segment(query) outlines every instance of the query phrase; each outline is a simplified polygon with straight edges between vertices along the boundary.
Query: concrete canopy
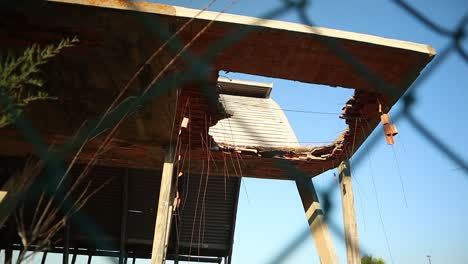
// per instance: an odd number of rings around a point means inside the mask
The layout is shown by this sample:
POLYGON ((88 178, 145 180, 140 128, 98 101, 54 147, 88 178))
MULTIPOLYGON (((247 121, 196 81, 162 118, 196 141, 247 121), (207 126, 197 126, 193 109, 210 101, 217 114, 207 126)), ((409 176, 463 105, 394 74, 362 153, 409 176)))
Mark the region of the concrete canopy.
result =
MULTIPOLYGON (((215 55, 212 63, 214 68, 218 69, 326 85, 357 89, 375 89, 363 76, 337 54, 336 50, 321 40, 332 40, 350 55, 387 83, 401 92, 405 91, 422 69, 432 58, 435 54, 435 50, 430 46, 416 43, 384 38, 376 36, 280 21, 257 18, 216 12, 204 11, 180 7, 142 2, 130 2, 118 0, 49 0, 50 2, 65 3, 116 9, 148 14, 155 17, 164 15, 173 26, 179 26, 188 19, 195 17, 194 23, 186 31, 182 32, 181 39, 187 42, 211 20, 215 20, 214 24, 197 39, 192 47, 192 52, 199 54, 206 53, 208 49, 222 47, 215 55), (235 37, 227 43, 222 39, 231 36, 235 37)), ((111 27, 119 29, 119 19, 114 19, 111 27)))
MULTIPOLYGON (((334 144, 311 150, 292 151, 286 150, 278 155, 248 156, 244 157, 245 166, 243 176, 280 179, 288 179, 287 175, 280 169, 276 169, 274 158, 290 159, 292 164, 299 167, 307 176, 314 176, 337 165, 345 158, 351 156, 374 129, 378 121, 378 102, 383 104, 384 110, 388 110, 405 91, 436 53, 430 46, 349 32, 235 15, 214 13, 166 5, 112 0, 51 0, 38 2, 33 7, 13 6, 1 10, 9 19, 12 27, 4 29, 0 45, 2 49, 24 47, 33 43, 47 44, 59 41, 62 37, 78 35, 80 43, 52 62, 45 71, 49 87, 60 98, 58 102, 37 105, 30 108, 27 115, 46 139, 57 142, 72 135, 83 121, 101 114, 144 61, 190 18, 196 17, 178 37, 181 44, 189 43, 211 20, 216 19, 190 46, 189 52, 214 71, 224 70, 355 89, 355 95, 346 105, 343 117, 350 126, 334 144), (331 41, 390 86, 392 96, 385 94, 343 58, 337 55, 337 50, 327 45, 331 41), (162 27, 170 33, 166 38, 160 34, 162 27)), ((173 133, 170 128, 175 118, 177 123, 182 113, 180 108, 174 113, 176 106, 175 93, 168 92, 154 100, 141 111, 134 114, 130 120, 125 121, 111 149, 100 158, 100 164, 146 168, 160 166, 164 146, 170 143, 173 133)), ((206 127, 213 126, 222 116, 219 111, 194 84, 184 85, 198 92, 188 92, 182 101, 189 98, 198 98, 195 107, 199 116, 192 119, 195 131, 206 131, 206 127), (208 125, 203 115, 213 116, 208 125)), ((130 90, 130 95, 138 92, 169 62, 178 51, 168 48, 145 68, 144 74, 130 90)), ((15 131, 4 129, 0 141, 0 154, 24 155, 32 150, 15 131)), ((193 149, 193 170, 197 172, 197 159, 207 158, 206 150, 198 143, 199 149, 193 149)), ((174 65, 173 71, 184 71, 191 62, 180 58, 174 65)), ((88 145, 88 152, 83 152, 82 161, 86 159, 99 143, 99 138, 88 145)), ((207 77, 207 87, 216 87, 217 74, 207 77)), ((213 159, 222 163, 223 157, 221 153, 212 153, 213 159)), ((184 105, 179 101, 178 106, 184 105)))

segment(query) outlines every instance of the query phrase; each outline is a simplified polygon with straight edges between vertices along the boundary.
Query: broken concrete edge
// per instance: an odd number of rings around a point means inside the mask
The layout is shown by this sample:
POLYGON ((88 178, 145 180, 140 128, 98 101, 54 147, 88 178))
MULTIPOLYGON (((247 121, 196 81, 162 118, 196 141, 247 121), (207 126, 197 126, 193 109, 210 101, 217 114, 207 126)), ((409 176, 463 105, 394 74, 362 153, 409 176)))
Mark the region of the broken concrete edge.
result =
POLYGON ((243 146, 227 144, 222 142, 215 142, 217 145, 210 150, 234 153, 235 152, 244 155, 256 156, 264 158, 275 158, 302 161, 327 161, 334 160, 337 164, 346 158, 350 159, 368 135, 375 129, 375 125, 380 115, 379 110, 379 103, 385 111, 390 109, 387 99, 378 94, 356 90, 354 95, 348 100, 343 108, 343 112, 340 116, 348 125, 331 144, 316 146, 300 146, 296 147, 286 146, 243 146), (365 134, 364 130, 370 132, 365 134))
POLYGON ((320 160, 325 161, 330 159, 333 157, 333 153, 337 153, 337 151, 343 143, 344 135, 350 130, 347 127, 333 143, 327 145, 315 146, 301 146, 297 147, 285 146, 236 146, 227 144, 219 143, 210 150, 215 151, 219 151, 231 153, 235 152, 243 155, 256 156, 264 158, 275 158, 304 161, 315 160, 315 161, 320 160))
MULTIPOLYGON (((343 113, 340 117, 345 120, 348 126, 332 143, 320 146, 244 146, 225 144, 221 142, 216 142, 208 135, 214 144, 206 143, 205 147, 192 149, 191 159, 200 160, 209 156, 207 151, 220 153, 234 153, 255 160, 259 158, 270 159, 289 160, 302 169, 323 172, 336 167, 342 160, 350 158, 373 130, 380 120, 379 103, 383 104, 382 109, 390 109, 386 100, 377 94, 355 89, 355 94, 348 100, 343 108, 343 113)), ((162 149, 155 146, 151 146, 146 142, 133 143, 117 138, 112 141, 108 149, 99 160, 100 165, 108 165, 124 167, 145 168, 153 168, 162 162, 156 156, 162 149)), ((100 144, 100 140, 96 139, 80 153, 79 163, 88 161, 100 144)), ((17 131, 4 129, 2 134, 5 139, 22 142, 27 145, 17 131)), ((46 142, 59 144, 68 142, 69 137, 55 135, 46 135, 46 142)), ((3 150, 11 152, 11 146, 15 145, 14 149, 22 150, 19 156, 32 147, 24 146, 22 147, 13 141, 10 147, 6 144, 3 150)), ((222 161, 222 156, 213 154, 218 161, 222 161)), ((314 176, 320 174, 313 172, 308 175, 314 176)), ((181 144, 189 143, 184 140, 181 144)), ((284 179, 283 175, 277 179, 284 179)), ((175 133, 180 129, 174 129, 175 133)))

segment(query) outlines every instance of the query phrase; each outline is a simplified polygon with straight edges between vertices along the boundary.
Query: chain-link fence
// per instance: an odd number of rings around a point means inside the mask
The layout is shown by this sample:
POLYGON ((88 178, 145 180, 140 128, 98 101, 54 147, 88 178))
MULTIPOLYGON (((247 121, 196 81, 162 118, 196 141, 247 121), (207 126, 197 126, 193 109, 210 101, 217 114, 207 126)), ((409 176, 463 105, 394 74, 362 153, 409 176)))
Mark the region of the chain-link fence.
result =
MULTIPOLYGON (((217 53, 228 48, 251 33, 250 29, 244 28, 209 45, 208 51, 204 57, 195 56, 190 50, 193 43, 211 26, 212 22, 207 23, 189 42, 184 42, 178 35, 192 22, 192 18, 174 33, 167 30, 162 21, 150 20, 146 17, 135 12, 135 16, 140 16, 143 25, 162 39, 168 39, 161 48, 153 53, 148 62, 157 57, 161 49, 165 48, 171 50, 175 55, 167 63, 160 72, 150 78, 149 84, 142 88, 141 95, 125 99, 124 92, 129 87, 125 87, 119 95, 102 115, 98 117, 96 123, 89 123, 80 128, 73 140, 65 144, 55 151, 50 151, 50 147, 31 124, 26 116, 19 115, 15 121, 15 127, 26 139, 34 145, 34 152, 43 163, 48 175, 35 184, 38 190, 47 190, 53 193, 57 190, 47 187, 60 185, 62 176, 67 174, 69 168, 63 166, 63 159, 66 153, 79 153, 81 146, 85 144, 91 139, 103 133, 107 133, 102 148, 105 149, 107 144, 111 142, 123 120, 136 109, 150 102, 162 94, 161 90, 168 90, 186 83, 205 77, 211 70, 208 63, 217 53), (189 65, 183 74, 178 74, 174 85, 174 76, 168 76, 167 71, 176 61, 181 59, 187 61, 189 65), (160 92, 154 92, 156 83, 160 92)), ((455 151, 444 142, 443 136, 433 132, 426 126, 414 112, 414 106, 418 99, 417 92, 422 88, 423 84, 434 71, 442 67, 449 56, 457 56, 468 63, 468 54, 463 43, 466 38, 466 29, 468 22, 468 13, 463 17, 453 29, 444 28, 421 13, 406 2, 395 0, 395 4, 410 16, 415 18, 423 24, 436 35, 447 39, 448 44, 440 51, 434 60, 422 73, 402 98, 403 106, 392 116, 395 122, 405 120, 412 126, 413 130, 424 138, 436 150, 443 154, 468 177, 468 166, 464 158, 459 156, 455 151)), ((367 79, 370 84, 380 93, 392 98, 398 98, 394 88, 350 53, 338 42, 330 38, 319 38, 320 42, 331 50, 357 73, 367 79)), ((266 19, 274 19, 288 13, 295 13, 303 25, 316 26, 307 12, 307 6, 312 5, 312 1, 296 1, 284 0, 279 7, 267 11, 261 18, 266 19)), ((307 231, 301 234, 274 256, 269 263, 280 263, 288 257, 311 234, 307 231)), ((366 154, 375 148, 378 137, 370 137, 352 159, 352 166, 356 167, 366 159, 366 154)), ((321 202, 326 216, 338 207, 331 202, 333 193, 339 190, 336 186, 332 186, 320 194, 321 202)), ((8 201, 8 206, 2 206, 2 215, 7 215, 14 211, 24 197, 21 192, 17 198, 8 201)), ((304 173, 286 162, 280 165, 291 174, 297 177, 308 177, 304 173)), ((0 90, 0 106, 6 106, 11 105, 13 99, 0 90)), ((344 239, 342 228, 336 225, 332 219, 327 219, 330 229, 344 239)), ((80 209, 77 205, 68 201, 63 205, 64 211, 80 209)), ((228 11, 237 1, 233 0, 219 14, 228 11)), ((86 223, 86 228, 95 227, 90 219, 81 219, 86 223)), ((135 80, 142 72, 143 68, 134 74, 129 83, 135 80)), ((133 9, 137 10, 138 6, 128 1, 127 5, 133 9)), ((216 95, 207 91, 207 96, 217 101, 216 95)), ((200 13, 212 6, 215 0, 209 2, 205 8, 200 13)), ((96 236, 100 234, 104 235, 102 230, 94 229, 96 236)), ((67 197, 67 194, 60 194, 59 197, 67 197)), ((366 254, 364 242, 362 251, 366 254)), ((258 25, 262 25, 262 20, 258 20, 258 25)), ((11 5, 21 3, 5 3, 11 5)), ((89 166, 94 166, 92 161, 89 166)))

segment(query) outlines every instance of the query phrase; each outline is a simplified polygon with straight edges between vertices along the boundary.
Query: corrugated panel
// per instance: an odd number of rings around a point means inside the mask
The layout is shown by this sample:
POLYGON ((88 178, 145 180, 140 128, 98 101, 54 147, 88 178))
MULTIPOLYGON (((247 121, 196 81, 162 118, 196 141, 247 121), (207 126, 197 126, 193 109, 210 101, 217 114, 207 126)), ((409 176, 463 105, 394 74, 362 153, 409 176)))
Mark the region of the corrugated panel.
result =
POLYGON ((258 98, 221 94, 221 101, 227 112, 233 115, 230 118, 222 119, 214 126, 210 128, 209 133, 217 143, 221 143, 238 146, 267 146, 271 147, 280 146, 285 146, 294 147, 299 145, 296 137, 284 113, 276 102, 270 98, 258 98))
MULTIPOLYGON (((88 190, 93 191, 99 188, 109 179, 112 179, 104 187, 90 198, 83 209, 78 212, 72 219, 71 233, 73 241, 75 236, 79 238, 80 242, 90 246, 105 249, 114 248, 118 248, 118 243, 114 243, 112 240, 118 240, 120 236, 120 228, 122 211, 121 207, 122 203, 121 192, 122 194, 121 178, 124 173, 123 168, 118 168, 99 166, 94 166, 91 170, 88 176, 83 181, 83 186, 90 182, 92 182, 88 190), (103 244, 102 240, 108 241, 103 244)), ((84 167, 80 166, 74 166, 71 172, 72 177, 78 177, 84 167)))
POLYGON ((161 172, 153 170, 140 170, 128 169, 129 177, 128 181, 129 185, 128 215, 127 230, 129 239, 152 241, 154 236, 154 229, 158 204, 161 178, 161 172))
MULTIPOLYGON (((109 249, 118 255, 120 241, 123 207, 124 177, 128 175, 127 249, 142 258, 149 258, 151 253, 160 187, 161 175, 160 170, 147 170, 98 166, 94 166, 87 177, 76 191, 76 196, 91 180, 90 191, 97 189, 109 179, 113 179, 93 196, 89 200, 85 207, 71 218, 70 242, 71 248, 79 247, 83 249, 100 250, 93 254, 97 255, 110 254, 109 249)), ((174 246, 178 244, 180 248, 179 253, 214 257, 227 256, 232 249, 232 244, 240 182, 239 177, 203 176, 187 174, 180 178, 179 191, 182 198, 182 202, 179 209, 174 217, 168 258, 173 258, 175 251, 174 246)), ((21 168, 24 160, 15 158, 11 159, 0 157, 0 177, 4 180, 8 172, 21 168)), ((76 165, 71 172, 71 177, 76 178, 83 169, 83 165, 76 165)), ((63 232, 59 232, 56 238, 61 240, 55 246, 63 246, 63 232)), ((10 239, 19 244, 19 238, 15 236, 10 239)), ((54 248, 53 252, 60 252, 62 248, 54 248)), ((5 231, 0 228, 0 235, 3 236, 5 231)), ((34 208, 29 208, 25 212, 32 212, 34 208)))
MULTIPOLYGON (((151 252, 158 201, 161 176, 161 172, 156 170, 142 170, 97 166, 92 169, 88 179, 92 180, 91 189, 97 188, 108 179, 112 178, 111 182, 91 198, 85 207, 74 219, 72 226, 72 245, 77 245, 105 250, 119 250, 122 211, 123 177, 128 174, 128 211, 127 226, 128 250, 137 249, 142 257, 149 257, 151 252)), ((173 223, 173 231, 170 242, 171 247, 168 253, 172 254, 176 251, 173 246, 179 241, 180 253, 187 254, 209 256, 227 256, 232 248, 232 239, 240 180, 239 178, 214 176, 209 177, 197 175, 188 175, 181 178, 179 188, 183 201, 173 223)), ((82 170, 81 166, 77 166, 72 172, 75 177, 82 170)))
MULTIPOLYGON (((90 173, 88 180, 92 180, 90 190, 94 190, 104 183, 107 179, 112 178, 111 181, 91 198, 83 209, 75 218, 72 225, 72 237, 77 237, 81 242, 78 244, 83 244, 100 249, 111 249, 118 250, 120 241, 121 229, 121 223, 123 210, 122 203, 124 189, 123 180, 124 175, 128 175, 128 201, 127 224, 127 236, 129 243, 139 247, 152 244, 159 194, 161 176, 161 172, 156 170, 149 170, 118 168, 99 166, 95 166, 90 173), (88 223, 87 226, 83 226, 84 219, 88 223)), ((81 170, 80 165, 71 172, 77 175, 81 170)))
POLYGON ((182 181, 179 189, 182 198, 182 202, 176 216, 176 223, 173 227, 173 233, 172 237, 178 239, 180 254, 200 255, 205 256, 209 255, 224 256, 228 255, 232 246, 232 238, 236 215, 237 201, 240 185, 240 179, 236 177, 225 177, 213 176, 209 177, 197 175, 191 175, 190 178, 186 178, 182 181))

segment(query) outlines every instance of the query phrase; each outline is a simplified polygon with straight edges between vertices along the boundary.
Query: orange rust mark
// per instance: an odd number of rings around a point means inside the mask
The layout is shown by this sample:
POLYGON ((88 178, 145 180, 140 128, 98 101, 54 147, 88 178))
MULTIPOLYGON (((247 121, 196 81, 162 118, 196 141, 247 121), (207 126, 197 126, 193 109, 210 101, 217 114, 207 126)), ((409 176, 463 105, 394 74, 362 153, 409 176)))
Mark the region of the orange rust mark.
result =
POLYGON ((174 9, 173 6, 164 4, 151 3, 147 2, 132 2, 135 4, 139 6, 152 8, 156 8, 161 10, 164 11, 172 11, 174 9))
POLYGON ((130 4, 131 3, 127 0, 89 0, 85 3, 92 5, 94 5, 98 6, 102 4, 110 3, 114 3, 126 5, 130 4))
POLYGON ((84 1, 84 4, 96 6, 118 6, 130 8, 137 10, 141 8, 142 8, 146 9, 141 11, 150 11, 161 12, 173 15, 177 14, 174 7, 170 5, 153 3, 147 2, 132 2, 128 0, 86 0, 88 1, 84 1))

